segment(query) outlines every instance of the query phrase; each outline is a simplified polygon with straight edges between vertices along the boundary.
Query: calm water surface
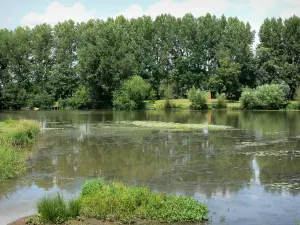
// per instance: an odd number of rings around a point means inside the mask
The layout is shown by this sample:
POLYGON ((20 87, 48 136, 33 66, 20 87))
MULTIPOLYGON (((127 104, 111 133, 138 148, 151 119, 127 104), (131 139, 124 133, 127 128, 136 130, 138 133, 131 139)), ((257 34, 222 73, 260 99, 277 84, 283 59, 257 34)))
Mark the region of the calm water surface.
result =
POLYGON ((0 224, 6 224, 20 217, 34 214, 36 201, 43 196, 55 195, 58 191, 68 198, 76 197, 82 184, 86 179, 104 177, 108 180, 117 180, 125 183, 149 187, 154 191, 190 196, 208 204, 213 224, 248 225, 256 224, 275 225, 296 224, 294 220, 300 212, 300 189, 297 185, 300 181, 300 112, 260 111, 251 112, 245 111, 222 111, 196 112, 192 111, 170 112, 149 111, 137 112, 89 111, 69 111, 65 112, 55 111, 42 112, 22 111, 0 111, 0 119, 25 117, 42 122, 42 135, 33 147, 32 154, 29 160, 30 168, 25 174, 17 179, 0 183, 0 224), (223 131, 182 131, 149 129, 120 125, 116 121, 141 120, 189 123, 207 123, 233 126, 236 129, 223 131), (275 188, 271 186, 276 183, 286 183, 286 186, 275 188), (294 188, 289 188, 289 184, 295 184, 294 188))

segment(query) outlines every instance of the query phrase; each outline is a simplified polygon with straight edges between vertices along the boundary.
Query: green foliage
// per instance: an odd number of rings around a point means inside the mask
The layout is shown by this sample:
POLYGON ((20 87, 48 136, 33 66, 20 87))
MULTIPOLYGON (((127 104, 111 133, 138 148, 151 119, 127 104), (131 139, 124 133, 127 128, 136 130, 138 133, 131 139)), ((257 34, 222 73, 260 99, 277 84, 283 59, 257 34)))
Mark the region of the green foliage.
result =
POLYGON ((31 99, 28 100, 28 106, 32 108, 35 107, 42 109, 45 109, 50 107, 54 104, 55 100, 54 97, 45 93, 41 93, 36 95, 31 99))
POLYGON ((300 105, 300 87, 297 87, 295 94, 295 99, 300 105))
POLYGON ((149 101, 152 103, 156 103, 154 102, 158 99, 157 98, 155 90, 151 89, 149 93, 149 101))
POLYGON ((82 196, 89 195, 90 195, 98 191, 99 190, 101 190, 105 184, 105 181, 103 179, 99 179, 95 180, 95 179, 93 180, 87 180, 84 184, 82 188, 81 196, 82 194, 82 196))
POLYGON ((80 86, 72 96, 72 97, 65 99, 59 99, 59 101, 58 102, 60 107, 65 108, 69 107, 73 109, 80 109, 91 106, 92 101, 91 98, 90 90, 84 86, 80 86))
POLYGON ((150 89, 150 84, 138 76, 133 76, 133 77, 126 81, 122 84, 120 90, 114 93, 113 100, 113 105, 116 109, 121 110, 131 110, 140 109, 142 108, 144 103, 143 102, 145 99, 150 89))
MULTIPOLYGON (((124 109, 137 109, 142 107, 142 100, 132 98, 139 95, 132 95, 126 91, 121 90, 124 83, 132 78, 132 74, 136 74, 148 81, 151 87, 158 96, 160 86, 165 86, 166 93, 161 94, 169 104, 170 99, 186 97, 187 91, 193 87, 203 90, 209 90, 215 93, 225 93, 228 99, 238 99, 244 87, 254 88, 264 84, 285 82, 288 86, 286 95, 290 100, 294 95, 300 80, 300 43, 300 18, 296 16, 285 19, 279 18, 266 19, 260 28, 259 33, 260 43, 257 47, 255 56, 252 49, 255 33, 249 24, 235 18, 222 16, 218 17, 209 14, 199 17, 187 14, 180 18, 163 14, 153 19, 147 15, 133 20, 129 20, 122 16, 105 20, 91 20, 79 24, 71 20, 65 21, 57 24, 53 27, 48 24, 41 24, 32 28, 26 27, 18 27, 14 30, 0 29, 0 98, 1 108, 20 108, 26 105, 27 101, 31 105, 43 108, 50 102, 44 93, 53 97, 55 102, 61 99, 62 105, 73 108, 83 108, 92 106, 97 108, 111 106, 114 100, 117 108, 124 109), (81 89, 84 86, 89 94, 87 98, 83 97, 81 89)), ((147 94, 150 100, 154 102, 154 95, 147 94)), ((133 90, 138 90, 140 86, 134 86, 133 90)))
POLYGON ((289 103, 286 108, 288 110, 300 110, 300 105, 297 101, 297 103, 289 103))
POLYGON ((217 99, 216 108, 220 108, 219 109, 223 108, 227 108, 227 103, 226 96, 223 92, 222 94, 217 94, 217 99))
POLYGON ((17 176, 24 171, 25 167, 25 154, 18 149, 17 149, 10 144, 3 142, 5 141, 0 141, 1 146, 0 147, 0 181, 3 180, 9 179, 17 176))
POLYGON ((84 185, 86 189, 94 190, 92 191, 81 195, 80 199, 82 215, 89 218, 94 218, 112 221, 120 221, 125 223, 129 223, 133 222, 137 219, 160 220, 162 222, 192 221, 194 222, 203 221, 208 219, 207 215, 208 211, 207 207, 203 204, 188 197, 177 196, 162 194, 157 194, 150 191, 149 189, 140 187, 127 187, 122 184, 114 182, 110 184, 100 185, 96 190, 93 182, 89 181, 89 183, 84 185), (92 188, 87 187, 91 184, 92 188))
POLYGON ((250 109, 278 109, 283 108, 283 107, 286 103, 286 95, 285 90, 281 85, 277 84, 267 84, 258 87, 255 89, 244 89, 241 96, 240 100, 243 108, 250 109))
POLYGON ((207 93, 198 89, 194 88, 191 88, 188 92, 188 99, 192 102, 191 107, 193 109, 206 109, 207 107, 207 93))
POLYGON ((21 150, 20 148, 29 143, 39 134, 40 130, 40 124, 34 121, 28 120, 8 120, 0 122, 0 180, 3 180, 15 177, 24 171, 25 167, 26 152, 21 150))

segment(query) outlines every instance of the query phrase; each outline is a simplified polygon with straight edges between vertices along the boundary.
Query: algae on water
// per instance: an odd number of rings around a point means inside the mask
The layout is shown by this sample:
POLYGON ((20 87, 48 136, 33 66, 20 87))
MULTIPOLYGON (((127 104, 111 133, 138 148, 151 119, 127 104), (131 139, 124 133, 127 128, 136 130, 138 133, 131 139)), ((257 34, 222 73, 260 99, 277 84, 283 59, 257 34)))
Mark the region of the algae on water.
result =
POLYGON ((169 129, 188 130, 199 130, 204 129, 215 130, 219 130, 232 129, 233 127, 223 125, 203 124, 189 124, 177 123, 169 122, 151 121, 123 121, 119 123, 126 124, 134 125, 140 127, 154 128, 169 129))

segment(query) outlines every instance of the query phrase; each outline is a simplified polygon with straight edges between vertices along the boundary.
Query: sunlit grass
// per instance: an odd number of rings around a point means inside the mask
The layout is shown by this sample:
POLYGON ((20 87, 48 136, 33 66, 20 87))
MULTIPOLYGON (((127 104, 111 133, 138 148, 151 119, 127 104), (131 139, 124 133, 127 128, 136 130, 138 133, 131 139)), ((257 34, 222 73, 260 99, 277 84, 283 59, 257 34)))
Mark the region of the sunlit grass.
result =
POLYGON ((40 125, 38 122, 30 120, 8 120, 0 122, 0 180, 3 180, 15 177, 24 171, 26 167, 25 162, 27 154, 24 150, 24 146, 32 142, 33 139, 39 134, 40 130, 40 125))
POLYGON ((80 197, 81 207, 81 212, 84 217, 113 221, 120 221, 124 223, 130 223, 134 222, 138 219, 157 220, 163 222, 179 222, 190 221, 197 222, 207 220, 208 207, 203 204, 189 197, 170 195, 164 194, 166 193, 159 194, 151 192, 148 188, 138 187, 128 187, 120 183, 115 182, 102 185, 96 185, 97 181, 88 181, 84 186, 82 194, 80 197))

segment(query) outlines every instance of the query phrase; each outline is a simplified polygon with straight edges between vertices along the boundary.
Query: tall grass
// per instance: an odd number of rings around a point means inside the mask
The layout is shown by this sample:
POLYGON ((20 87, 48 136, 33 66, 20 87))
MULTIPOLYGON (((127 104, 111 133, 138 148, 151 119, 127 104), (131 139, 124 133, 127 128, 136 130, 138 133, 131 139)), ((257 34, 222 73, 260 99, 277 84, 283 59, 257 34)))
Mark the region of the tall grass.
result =
POLYGON ((62 223, 68 220, 69 219, 76 218, 79 214, 80 208, 79 201, 77 200, 70 200, 69 202, 65 201, 63 197, 59 194, 58 194, 54 197, 44 197, 38 201, 37 206, 38 211, 40 218, 40 222, 45 223, 52 223, 57 224, 62 223))
POLYGON ((0 180, 4 180, 18 176, 25 169, 26 151, 23 150, 25 146, 33 141, 40 131, 40 125, 38 122, 30 120, 8 120, 0 122, 0 180))

